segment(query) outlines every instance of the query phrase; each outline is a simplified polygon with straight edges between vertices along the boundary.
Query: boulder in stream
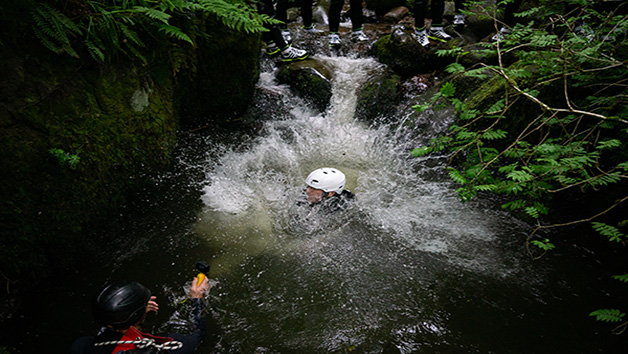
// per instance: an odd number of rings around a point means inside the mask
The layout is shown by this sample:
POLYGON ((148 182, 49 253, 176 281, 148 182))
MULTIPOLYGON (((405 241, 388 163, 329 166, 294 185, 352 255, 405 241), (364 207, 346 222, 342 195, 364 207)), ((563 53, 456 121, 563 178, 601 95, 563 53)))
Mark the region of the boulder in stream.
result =
POLYGON ((314 107, 323 112, 329 105, 332 93, 331 86, 332 71, 324 62, 316 59, 310 59, 303 61, 295 62, 282 66, 277 74, 277 82, 289 85, 292 91, 301 97, 311 102, 314 107))

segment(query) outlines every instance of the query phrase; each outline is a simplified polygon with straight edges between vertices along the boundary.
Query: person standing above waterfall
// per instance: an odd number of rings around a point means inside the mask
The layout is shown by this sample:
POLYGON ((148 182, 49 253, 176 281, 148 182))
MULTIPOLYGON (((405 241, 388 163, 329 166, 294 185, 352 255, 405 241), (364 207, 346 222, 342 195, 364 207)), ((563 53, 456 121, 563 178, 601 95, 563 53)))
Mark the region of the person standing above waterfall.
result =
MULTIPOLYGON (((329 10, 329 45, 332 47, 340 47, 341 41, 339 34, 340 20, 342 8, 344 4, 344 0, 331 0, 329 10)), ((364 34, 363 29, 362 0, 350 0, 350 10, 349 10, 352 26, 351 40, 361 42, 368 41, 368 37, 364 34)))
MULTIPOLYGON (((429 47, 429 38, 440 41, 447 41, 452 39, 452 37, 444 31, 443 17, 444 7, 444 0, 432 0, 431 5, 431 14, 432 22, 428 31, 425 27, 425 19, 427 16, 427 0, 415 0, 413 9, 415 25, 415 37, 420 44, 425 47, 429 47)), ((456 17, 455 19, 456 25, 464 24, 464 17, 456 17)))
POLYGON ((191 300, 193 323, 194 327, 191 333, 187 334, 171 333, 156 336, 140 332, 139 329, 149 312, 155 312, 159 309, 155 298, 147 288, 137 282, 120 281, 109 284, 102 288, 92 302, 92 312, 95 319, 106 328, 96 336, 87 336, 79 338, 71 345, 70 354, 90 354, 137 353, 156 353, 189 354, 193 353, 201 342, 205 333, 205 319, 201 316, 204 307, 203 298, 211 288, 206 277, 198 285, 196 276, 189 290, 191 300))
MULTIPOLYGON (((289 0, 277 0, 276 5, 276 19, 281 21, 284 23, 279 26, 285 42, 290 43, 292 39, 292 37, 287 25, 288 20, 287 11, 289 8, 294 6, 294 3, 289 0)), ((300 0, 300 10, 303 23, 303 30, 308 33, 321 33, 313 24, 313 19, 312 0, 300 0)))
POLYGON ((313 205, 322 203, 326 210, 331 212, 345 209, 348 202, 355 198, 354 194, 345 188, 346 180, 345 174, 334 168, 325 167, 317 169, 309 174, 305 181, 307 185, 306 192, 308 204, 313 205))
MULTIPOLYGON (((302 60, 306 59, 310 55, 307 51, 293 47, 293 46, 285 41, 282 35, 280 28, 276 25, 272 25, 264 24, 268 31, 262 33, 262 38, 266 45, 266 53, 272 57, 279 55, 282 61, 286 62, 302 60)), ((267 15, 270 17, 275 17, 275 9, 272 0, 262 0, 257 3, 258 12, 267 15)))

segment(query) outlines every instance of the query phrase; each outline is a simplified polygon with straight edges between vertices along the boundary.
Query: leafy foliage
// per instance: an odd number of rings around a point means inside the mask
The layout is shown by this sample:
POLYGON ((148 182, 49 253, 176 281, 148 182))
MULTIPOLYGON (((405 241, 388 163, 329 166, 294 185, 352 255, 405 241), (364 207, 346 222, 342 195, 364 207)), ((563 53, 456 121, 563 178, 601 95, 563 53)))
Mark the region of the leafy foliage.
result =
MULTIPOLYGON (((450 133, 432 141, 430 145, 413 149, 412 156, 418 156, 441 151, 450 152, 450 175, 455 182, 460 184, 459 195, 465 201, 482 191, 518 197, 502 206, 511 210, 520 210, 536 220, 550 213, 547 200, 572 190, 589 191, 624 182, 628 177, 628 122, 625 118, 628 111, 628 91, 623 83, 627 75, 628 19, 619 15, 598 12, 590 2, 570 2, 574 5, 581 5, 565 16, 564 9, 542 0, 538 6, 516 16, 523 17, 535 16, 533 20, 515 25, 512 34, 495 43, 483 43, 482 53, 489 51, 499 58, 508 55, 517 61, 507 67, 502 58, 494 66, 482 62, 468 69, 458 62, 449 65, 445 71, 455 75, 488 80, 486 86, 494 90, 494 100, 483 107, 475 106, 453 96, 457 89, 449 81, 428 101, 415 107, 418 111, 453 104, 458 114, 458 121, 450 127, 450 133), (513 107, 531 103, 539 108, 519 113, 513 107), (582 32, 584 21, 595 26, 588 27, 591 32, 582 32)), ((624 242, 626 237, 616 228, 596 223, 593 227, 613 241, 624 242)), ((500 1, 494 8, 483 2, 476 3, 482 17, 501 12, 507 1, 500 1)), ((628 195, 619 197, 615 203, 591 218, 599 217, 628 199, 628 195)), ((441 55, 459 56, 467 53, 461 49, 439 51, 441 55)))
POLYGON ((71 36, 83 34, 81 27, 66 16, 46 3, 41 3, 32 10, 31 14, 36 26, 34 27, 35 35, 41 40, 42 44, 55 53, 62 53, 64 52, 73 57, 78 57, 78 54, 71 45, 71 36))
POLYGON ((162 33, 172 39, 194 45, 194 39, 183 30, 185 23, 198 16, 213 16, 229 28, 246 33, 256 33, 265 31, 264 24, 277 22, 266 15, 258 14, 252 7, 236 0, 172 0, 166 1, 144 0, 107 1, 95 0, 82 0, 79 7, 67 6, 56 8, 44 2, 32 0, 31 14, 34 21, 33 30, 44 46, 56 53, 65 53, 78 58, 80 52, 77 46, 81 42, 89 54, 97 61, 106 61, 121 55, 146 61, 145 52, 146 40, 154 37, 156 33, 162 33))
MULTIPOLYGON (((612 220, 611 212, 625 206, 628 195, 613 195, 606 204, 586 217, 559 224, 546 223, 546 216, 551 214, 551 200, 566 196, 565 200, 577 193, 602 194, 614 186, 613 192, 625 193, 628 179, 628 78, 628 22, 625 5, 617 2, 599 9, 600 2, 580 0, 540 1, 535 6, 514 16, 527 19, 511 28, 513 33, 494 43, 481 43, 471 51, 472 56, 497 58, 494 64, 480 62, 467 68, 458 60, 445 69, 454 76, 434 97, 414 107, 420 111, 449 104, 456 109, 457 119, 447 134, 432 140, 430 144, 412 149, 412 156, 422 156, 433 153, 446 153, 449 157, 448 171, 452 180, 459 185, 458 193, 463 202, 483 191, 503 195, 508 199, 501 207, 519 212, 534 220, 537 226, 528 238, 527 248, 533 258, 542 250, 542 255, 556 247, 546 239, 532 239, 539 230, 591 221, 593 229, 610 241, 625 244, 628 239, 625 231, 628 221, 612 220), (461 78, 481 79, 484 85, 467 100, 453 95, 457 90, 452 83, 461 78)), ((503 26, 497 17, 511 0, 502 0, 493 4, 483 1, 471 1, 478 18, 493 18, 496 28, 503 26)), ((625 315, 618 310, 603 309, 590 313, 600 321, 620 322, 625 315)), ((467 54, 461 49, 439 51, 439 55, 458 57, 467 54)), ((616 279, 628 283, 628 275, 619 275, 616 279)))
POLYGON ((70 168, 74 170, 77 168, 80 161, 80 157, 76 154, 70 154, 66 152, 62 149, 56 148, 50 148, 49 153, 56 157, 60 165, 64 166, 65 165, 69 166, 70 168))
POLYGON ((598 321, 611 322, 621 322, 626 314, 617 309, 600 309, 590 313, 589 316, 595 316, 598 321))

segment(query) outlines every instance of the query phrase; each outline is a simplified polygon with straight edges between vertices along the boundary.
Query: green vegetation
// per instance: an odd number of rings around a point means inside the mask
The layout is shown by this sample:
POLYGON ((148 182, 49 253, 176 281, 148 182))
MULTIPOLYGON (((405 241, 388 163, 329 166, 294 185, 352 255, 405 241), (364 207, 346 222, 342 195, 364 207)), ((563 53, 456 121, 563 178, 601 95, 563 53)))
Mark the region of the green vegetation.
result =
POLYGON ((48 151, 58 159, 60 165, 64 166, 65 165, 69 166, 71 169, 75 170, 80 162, 80 157, 76 154, 70 154, 61 149, 53 148, 48 151))
MULTIPOLYGON (((447 153, 449 158, 448 170, 452 180, 459 184, 458 194, 462 200, 468 200, 480 193, 493 193, 505 196, 504 208, 523 213, 536 221, 536 229, 529 235, 528 250, 536 259, 555 247, 550 240, 539 235, 539 231, 579 223, 591 222, 594 229, 610 241, 624 245, 628 244, 626 214, 620 212, 626 208, 628 176, 628 12, 628 5, 623 2, 604 2, 580 0, 540 1, 516 14, 520 20, 501 41, 480 44, 479 48, 467 51, 459 48, 439 52, 457 60, 446 68, 453 77, 427 102, 415 108, 419 110, 449 104, 455 107, 458 119, 447 134, 432 141, 430 145, 412 150, 413 157, 433 153, 447 153), (582 195, 597 201, 589 214, 567 222, 549 223, 553 202, 568 200, 576 195, 582 195), (457 83, 472 80, 484 82, 478 90, 463 98, 457 91, 457 83), (465 68, 466 57, 472 54, 476 57, 495 58, 491 63, 481 62, 465 68)), ((503 0, 493 7, 477 1, 469 7, 474 15, 493 18, 496 30, 503 25, 497 18, 509 0, 503 0)), ((617 310, 599 310, 590 314, 600 320, 618 322, 623 320, 624 314, 617 310)))
POLYGON ((276 22, 265 15, 259 14, 243 1, 233 0, 170 0, 166 1, 148 0, 74 0, 68 1, 14 0, 0 4, 0 13, 9 16, 13 13, 22 12, 29 13, 33 23, 29 26, 45 47, 56 53, 69 55, 76 58, 80 57, 80 48, 84 48, 95 60, 102 62, 111 60, 121 55, 146 61, 147 40, 155 40, 158 33, 162 33, 171 38, 194 45, 193 37, 183 29, 190 25, 190 19, 202 16, 212 16, 229 28, 246 33, 256 33, 264 31, 264 24, 276 22))
POLYGON ((3 183, 0 187, 0 269, 1 297, 15 297, 62 269, 70 269, 90 256, 94 246, 89 231, 98 226, 128 202, 127 198, 150 181, 148 177, 169 168, 181 117, 191 116, 190 110, 204 118, 207 125, 214 124, 207 111, 220 117, 232 117, 249 102, 259 70, 259 34, 268 18, 259 15, 252 7, 236 0, 145 1, 141 0, 41 0, 9 0, 0 2, 0 81, 3 93, 0 115, 0 179, 3 183))

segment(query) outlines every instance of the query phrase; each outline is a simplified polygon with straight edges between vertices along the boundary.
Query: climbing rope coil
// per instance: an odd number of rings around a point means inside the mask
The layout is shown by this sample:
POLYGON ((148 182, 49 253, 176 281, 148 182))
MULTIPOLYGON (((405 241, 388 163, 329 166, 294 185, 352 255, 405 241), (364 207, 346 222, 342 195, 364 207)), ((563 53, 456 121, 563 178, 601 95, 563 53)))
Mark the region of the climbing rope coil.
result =
POLYGON ((160 350, 175 350, 179 349, 183 347, 183 343, 178 341, 174 341, 166 342, 162 344, 157 343, 154 339, 146 338, 138 339, 134 341, 111 341, 95 343, 94 346, 116 345, 121 344, 133 344, 139 349, 143 349, 151 346, 156 348, 160 350))

